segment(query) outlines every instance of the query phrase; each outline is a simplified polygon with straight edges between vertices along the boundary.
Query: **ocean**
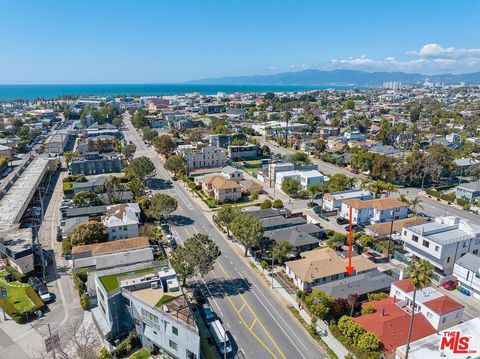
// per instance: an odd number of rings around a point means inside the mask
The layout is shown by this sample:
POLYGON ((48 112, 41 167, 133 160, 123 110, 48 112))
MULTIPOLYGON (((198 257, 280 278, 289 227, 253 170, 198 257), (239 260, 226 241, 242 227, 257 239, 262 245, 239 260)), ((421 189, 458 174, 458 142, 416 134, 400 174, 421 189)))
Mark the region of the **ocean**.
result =
POLYGON ((292 92, 304 90, 343 89, 349 89, 353 87, 345 86, 298 86, 276 85, 206 85, 184 84, 67 84, 63 85, 0 85, 0 101, 8 101, 18 99, 32 100, 39 98, 49 99, 65 95, 96 95, 100 96, 115 95, 131 95, 135 94, 146 95, 172 95, 196 92, 203 94, 215 94, 219 92, 229 93, 242 92, 292 92))

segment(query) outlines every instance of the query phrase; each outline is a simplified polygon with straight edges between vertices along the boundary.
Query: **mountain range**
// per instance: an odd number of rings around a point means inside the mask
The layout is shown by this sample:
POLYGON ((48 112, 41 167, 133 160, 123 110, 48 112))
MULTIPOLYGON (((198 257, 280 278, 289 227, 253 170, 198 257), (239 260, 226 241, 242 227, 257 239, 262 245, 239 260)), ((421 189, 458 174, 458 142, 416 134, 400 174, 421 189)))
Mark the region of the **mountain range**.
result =
POLYGON ((338 69, 329 71, 311 69, 297 72, 288 72, 266 75, 237 76, 203 79, 187 82, 191 84, 228 85, 284 85, 307 86, 345 86, 376 87, 381 86, 385 82, 395 81, 410 85, 420 85, 427 79, 433 83, 457 84, 461 82, 468 84, 480 84, 480 72, 460 74, 448 74, 426 75, 418 73, 392 72, 370 72, 355 70, 338 69))

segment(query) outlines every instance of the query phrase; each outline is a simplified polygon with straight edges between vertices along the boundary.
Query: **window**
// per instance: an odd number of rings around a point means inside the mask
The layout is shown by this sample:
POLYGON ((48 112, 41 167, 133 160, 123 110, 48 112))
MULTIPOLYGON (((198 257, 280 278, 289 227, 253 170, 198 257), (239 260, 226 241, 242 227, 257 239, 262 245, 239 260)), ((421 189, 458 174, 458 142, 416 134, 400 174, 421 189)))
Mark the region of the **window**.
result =
POLYGON ((446 263, 449 263, 450 261, 450 257, 447 257, 447 259, 446 263))
POLYGON ((467 242, 464 242, 463 244, 463 248, 467 247, 467 242))
POLYGON ((171 340, 169 340, 169 346, 175 350, 178 350, 178 344, 171 340))
POLYGON ((177 328, 173 326, 172 327, 172 332, 173 334, 178 336, 178 328, 177 328))
POLYGON ((426 317, 430 319, 431 318, 433 317, 432 314, 433 313, 427 312, 427 316, 426 317))
POLYGON ((411 239, 413 240, 411 241, 418 242, 418 236, 414 235, 413 234, 411 239))
POLYGON ((446 319, 445 316, 442 320, 442 323, 445 323, 446 319))
POLYGON ((407 233, 406 229, 403 234, 404 234, 404 237, 407 233))
POLYGON ((435 251, 438 252, 439 250, 439 246, 437 246, 439 245, 435 246, 435 251))
POLYGON ((467 253, 462 253, 460 257, 462 257, 467 253))
POLYGON ((428 241, 424 240, 423 241, 422 245, 427 248, 429 248, 429 244, 430 244, 428 241))
POLYGON ((476 250, 473 250, 473 254, 476 255, 478 255, 478 249, 474 249, 476 250))

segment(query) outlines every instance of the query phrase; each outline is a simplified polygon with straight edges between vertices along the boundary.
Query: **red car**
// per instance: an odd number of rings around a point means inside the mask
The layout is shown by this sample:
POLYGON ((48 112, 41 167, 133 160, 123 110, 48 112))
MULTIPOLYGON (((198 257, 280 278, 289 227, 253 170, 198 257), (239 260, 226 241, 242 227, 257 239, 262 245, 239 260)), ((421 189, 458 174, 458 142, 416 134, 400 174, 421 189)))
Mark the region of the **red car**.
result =
POLYGON ((443 288, 450 291, 455 290, 458 284, 458 281, 454 280, 448 280, 444 282, 442 286, 443 286, 443 288))

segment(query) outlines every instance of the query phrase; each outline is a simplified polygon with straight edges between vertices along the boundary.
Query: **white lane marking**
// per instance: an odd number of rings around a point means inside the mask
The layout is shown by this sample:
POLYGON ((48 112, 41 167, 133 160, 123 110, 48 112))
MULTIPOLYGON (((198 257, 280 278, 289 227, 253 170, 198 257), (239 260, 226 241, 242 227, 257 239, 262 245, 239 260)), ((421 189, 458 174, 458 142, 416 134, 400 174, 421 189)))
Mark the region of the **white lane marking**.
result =
MULTIPOLYGON (((304 359, 305 357, 303 354, 300 350, 292 340, 290 336, 288 335, 280 324, 272 314, 264 303, 258 296, 253 289, 255 285, 253 282, 251 291, 265 308, 272 318, 290 341, 295 347, 300 354, 301 354, 304 359)), ((270 303, 260 289, 259 291, 265 299, 269 303, 271 307, 279 317, 285 325, 300 343, 306 350, 308 349, 302 341, 293 331, 278 312, 270 303)), ((240 274, 243 280, 247 283, 245 277, 244 277, 240 274)), ((248 277, 246 273, 244 272, 247 277, 248 277)))

